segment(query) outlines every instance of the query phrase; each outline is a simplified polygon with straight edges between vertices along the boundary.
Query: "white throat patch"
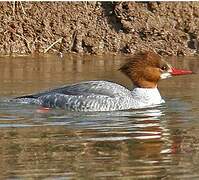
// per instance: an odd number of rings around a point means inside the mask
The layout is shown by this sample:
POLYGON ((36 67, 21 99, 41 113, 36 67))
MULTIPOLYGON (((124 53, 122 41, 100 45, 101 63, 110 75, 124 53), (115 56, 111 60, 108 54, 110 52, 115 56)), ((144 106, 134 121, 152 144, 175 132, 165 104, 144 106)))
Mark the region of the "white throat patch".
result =
POLYGON ((168 72, 164 72, 166 73, 162 73, 160 76, 160 79, 165 79, 171 77, 171 74, 168 72))

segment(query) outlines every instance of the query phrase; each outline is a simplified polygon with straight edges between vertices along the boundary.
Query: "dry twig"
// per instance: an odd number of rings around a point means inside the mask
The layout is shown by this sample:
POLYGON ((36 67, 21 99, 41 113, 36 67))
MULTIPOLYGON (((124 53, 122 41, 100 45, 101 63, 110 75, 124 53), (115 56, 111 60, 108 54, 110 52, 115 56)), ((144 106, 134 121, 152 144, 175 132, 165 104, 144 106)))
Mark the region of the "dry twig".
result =
POLYGON ((49 46, 45 51, 44 49, 44 53, 45 53, 50 49, 56 44, 57 44, 57 43, 62 41, 63 37, 60 38, 49 46))
POLYGON ((12 9, 13 13, 13 16, 15 16, 15 1, 13 1, 12 9))
POLYGON ((26 17, 26 13, 24 9, 21 1, 19 1, 20 4, 23 12, 26 17))
POLYGON ((29 44, 31 43, 25 38, 25 37, 13 32, 12 33, 14 34, 18 37, 23 39, 24 41, 25 39, 25 44, 26 42, 28 50, 31 54, 32 52, 32 51, 29 44))

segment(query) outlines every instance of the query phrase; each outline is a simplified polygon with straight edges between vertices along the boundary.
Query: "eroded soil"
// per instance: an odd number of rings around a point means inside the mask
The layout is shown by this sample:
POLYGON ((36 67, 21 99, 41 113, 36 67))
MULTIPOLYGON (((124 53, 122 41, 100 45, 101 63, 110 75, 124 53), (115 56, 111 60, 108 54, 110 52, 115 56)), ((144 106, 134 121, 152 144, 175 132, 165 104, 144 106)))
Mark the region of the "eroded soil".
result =
POLYGON ((8 55, 13 54, 46 53, 66 53, 71 52, 96 54, 119 53, 133 53, 137 50, 141 50, 152 49, 162 55, 191 55, 198 54, 199 50, 198 39, 199 41, 199 2, 150 2, 146 3, 140 2, 53 2, 0 2, 0 54, 8 55))

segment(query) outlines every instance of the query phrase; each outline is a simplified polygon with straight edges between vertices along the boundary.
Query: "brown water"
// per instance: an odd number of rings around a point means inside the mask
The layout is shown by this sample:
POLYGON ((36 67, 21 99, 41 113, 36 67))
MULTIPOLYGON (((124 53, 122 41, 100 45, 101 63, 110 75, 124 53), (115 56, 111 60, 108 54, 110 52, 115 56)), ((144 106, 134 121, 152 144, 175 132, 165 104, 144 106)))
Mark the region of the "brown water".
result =
MULTIPOLYGON (((199 179, 199 105, 198 101, 199 97, 199 74, 171 78, 160 82, 159 87, 161 93, 167 103, 159 107, 132 111, 89 113, 84 113, 66 112, 62 110, 54 110, 44 113, 37 113, 37 106, 29 105, 22 105, 5 102, 6 99, 19 95, 35 92, 69 83, 77 82, 81 80, 92 80, 97 79, 112 80, 131 87, 130 81, 117 70, 127 57, 111 56, 103 56, 99 57, 91 56, 82 56, 70 55, 63 58, 52 56, 36 57, 0 58, 0 175, 0 179, 115 179, 199 179)), ((199 65, 199 57, 182 59, 170 58, 169 61, 175 66, 193 70, 198 73, 199 65)))

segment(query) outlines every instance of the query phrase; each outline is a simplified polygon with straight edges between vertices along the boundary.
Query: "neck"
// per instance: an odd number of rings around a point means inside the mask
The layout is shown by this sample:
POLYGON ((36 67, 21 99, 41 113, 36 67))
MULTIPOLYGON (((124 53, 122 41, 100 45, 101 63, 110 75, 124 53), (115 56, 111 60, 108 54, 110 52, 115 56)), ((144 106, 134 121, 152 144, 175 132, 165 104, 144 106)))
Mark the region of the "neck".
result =
POLYGON ((135 86, 142 88, 157 88, 157 82, 154 82, 143 80, 141 81, 134 82, 135 86))

